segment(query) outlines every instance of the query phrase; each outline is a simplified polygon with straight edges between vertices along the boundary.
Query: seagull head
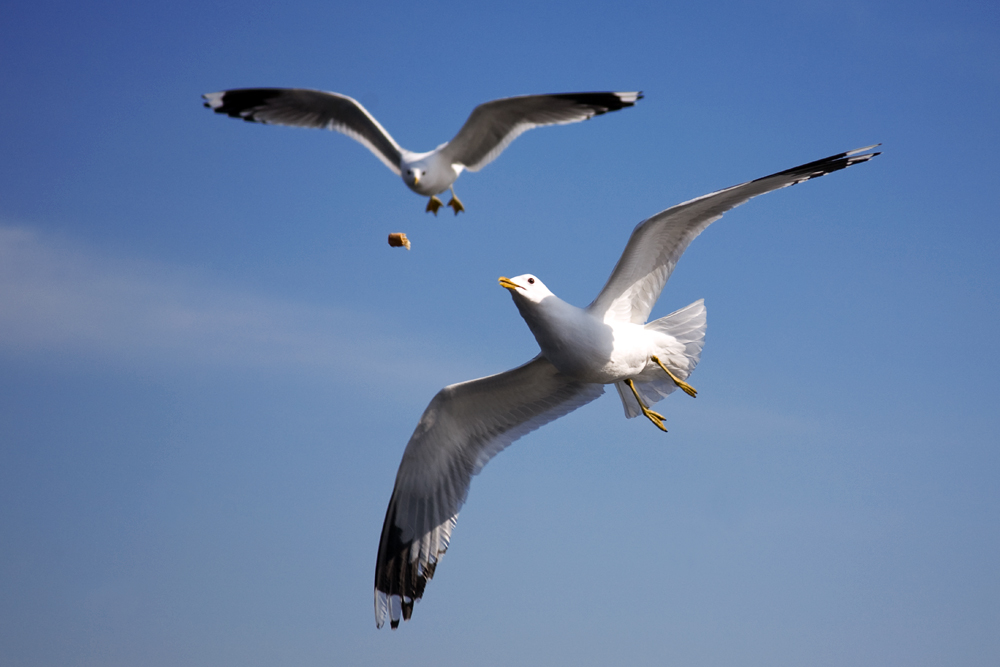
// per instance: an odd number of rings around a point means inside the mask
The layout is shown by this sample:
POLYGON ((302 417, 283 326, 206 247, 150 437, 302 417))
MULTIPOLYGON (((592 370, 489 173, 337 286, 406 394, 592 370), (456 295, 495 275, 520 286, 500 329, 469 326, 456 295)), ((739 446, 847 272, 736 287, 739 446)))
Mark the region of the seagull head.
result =
POLYGON ((426 173, 426 168, 416 165, 409 165, 404 170, 402 176, 404 181, 408 186, 413 187, 419 185, 420 180, 426 173))
POLYGON ((499 277, 499 284, 511 292, 512 299, 520 314, 531 331, 542 350, 553 349, 560 347, 560 332, 574 329, 578 319, 577 314, 582 311, 560 300, 536 277, 530 274, 526 274, 513 278, 499 277))
POLYGON ((511 291, 513 297, 516 303, 520 303, 522 299, 532 303, 538 304, 545 298, 555 296, 536 276, 529 274, 525 274, 514 278, 499 277, 499 282, 501 286, 511 291))

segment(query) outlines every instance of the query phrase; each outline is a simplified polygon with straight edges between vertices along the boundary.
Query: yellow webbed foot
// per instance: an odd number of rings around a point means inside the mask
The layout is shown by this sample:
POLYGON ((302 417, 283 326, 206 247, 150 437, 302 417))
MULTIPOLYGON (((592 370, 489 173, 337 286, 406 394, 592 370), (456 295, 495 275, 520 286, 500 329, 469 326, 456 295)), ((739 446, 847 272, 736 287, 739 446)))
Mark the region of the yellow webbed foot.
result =
POLYGON ((665 432, 668 432, 663 424, 664 416, 656 412, 649 409, 640 398, 632 380, 630 379, 625 379, 626 383, 632 391, 642 411, 643 415, 649 419, 656 427, 665 432))
POLYGON ((448 204, 449 207, 453 208, 456 217, 460 211, 466 211, 463 205, 455 193, 453 185, 449 187, 452 197, 451 201, 448 204))
POLYGON ((681 388, 684 392, 693 397, 697 397, 697 390, 690 385, 682 381, 663 364, 657 356, 651 356, 650 359, 659 365, 663 369, 679 388, 681 388))
POLYGON ((645 407, 640 405, 645 416, 657 427, 664 432, 668 432, 668 431, 663 424, 665 417, 645 407))
POLYGON ((425 212, 431 212, 437 215, 438 211, 443 205, 442 201, 436 196, 431 196, 425 209, 425 212))
POLYGON ((676 384, 680 388, 691 397, 697 397, 697 390, 690 385, 682 381, 675 379, 676 384))

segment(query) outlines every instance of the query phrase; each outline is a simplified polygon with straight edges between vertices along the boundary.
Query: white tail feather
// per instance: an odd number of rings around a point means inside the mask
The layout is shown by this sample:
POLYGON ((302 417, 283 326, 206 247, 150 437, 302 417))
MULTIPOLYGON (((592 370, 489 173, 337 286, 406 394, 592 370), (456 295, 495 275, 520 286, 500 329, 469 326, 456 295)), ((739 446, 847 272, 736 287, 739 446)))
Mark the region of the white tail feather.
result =
MULTIPOLYGON (((653 330, 671 337, 681 345, 682 349, 671 353, 669 366, 672 372, 683 380, 687 379, 698 363, 702 352, 707 324, 704 300, 701 299, 685 307, 645 325, 646 330, 653 330)), ((636 388, 644 403, 649 406, 663 399, 678 388, 674 381, 659 370, 653 373, 654 380, 642 377, 634 378, 636 388)), ((627 418, 633 418, 642 414, 641 410, 631 390, 622 382, 616 382, 616 386, 627 418)))

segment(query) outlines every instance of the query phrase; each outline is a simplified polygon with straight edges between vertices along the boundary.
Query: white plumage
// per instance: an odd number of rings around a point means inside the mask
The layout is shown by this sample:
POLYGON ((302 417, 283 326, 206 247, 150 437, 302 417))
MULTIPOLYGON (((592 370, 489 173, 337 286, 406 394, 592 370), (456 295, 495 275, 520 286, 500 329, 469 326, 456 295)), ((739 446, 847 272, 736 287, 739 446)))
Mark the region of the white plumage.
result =
POLYGON ((694 390, 684 383, 700 359, 705 329, 705 305, 700 300, 652 323, 645 323, 676 263, 692 240, 726 211, 759 195, 872 159, 871 146, 813 162, 691 200, 650 217, 635 228, 622 255, 598 297, 584 310, 560 300, 533 275, 501 279, 542 350, 532 361, 507 372, 446 387, 431 400, 404 452, 385 518, 377 558, 375 578, 375 615, 379 628, 388 617, 393 628, 409 616, 446 549, 471 480, 494 455, 525 434, 601 396, 607 383, 616 385, 628 418, 644 414, 663 431, 662 417, 648 408, 679 387, 694 395, 694 390))

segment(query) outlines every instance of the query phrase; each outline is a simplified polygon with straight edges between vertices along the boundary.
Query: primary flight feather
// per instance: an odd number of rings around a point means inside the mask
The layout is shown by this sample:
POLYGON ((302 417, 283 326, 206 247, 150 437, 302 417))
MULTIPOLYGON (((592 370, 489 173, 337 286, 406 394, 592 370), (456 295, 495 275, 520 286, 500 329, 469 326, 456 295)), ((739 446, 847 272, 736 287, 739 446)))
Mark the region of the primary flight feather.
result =
POLYGON ((218 113, 249 121, 338 131, 362 143, 413 191, 430 197, 426 210, 436 214, 442 203, 436 195, 450 188, 452 197, 448 205, 457 213, 465 208, 455 195, 453 184, 463 170, 478 171, 492 161, 520 134, 535 127, 579 122, 595 116, 633 106, 642 96, 641 92, 587 92, 520 96, 494 100, 477 106, 453 139, 429 152, 417 153, 402 148, 366 109, 356 100, 343 94, 309 89, 257 88, 228 90, 203 95, 204 105, 218 113))
POLYGON ((449 545, 451 534, 473 477, 496 454, 522 436, 601 396, 607 384, 615 384, 628 418, 643 415, 664 432, 663 416, 648 407, 679 388, 694 397, 696 391, 685 382, 700 359, 706 325, 704 304, 701 300, 653 322, 645 322, 682 253, 696 236, 725 212, 756 196, 873 159, 871 146, 812 162, 682 203, 642 221, 634 230, 606 285, 588 307, 580 309, 559 299, 533 274, 500 279, 539 344, 540 354, 522 366, 499 374, 443 388, 428 405, 405 449, 385 517, 377 556, 375 578, 375 615, 378 628, 388 619, 393 628, 408 618, 449 545))

